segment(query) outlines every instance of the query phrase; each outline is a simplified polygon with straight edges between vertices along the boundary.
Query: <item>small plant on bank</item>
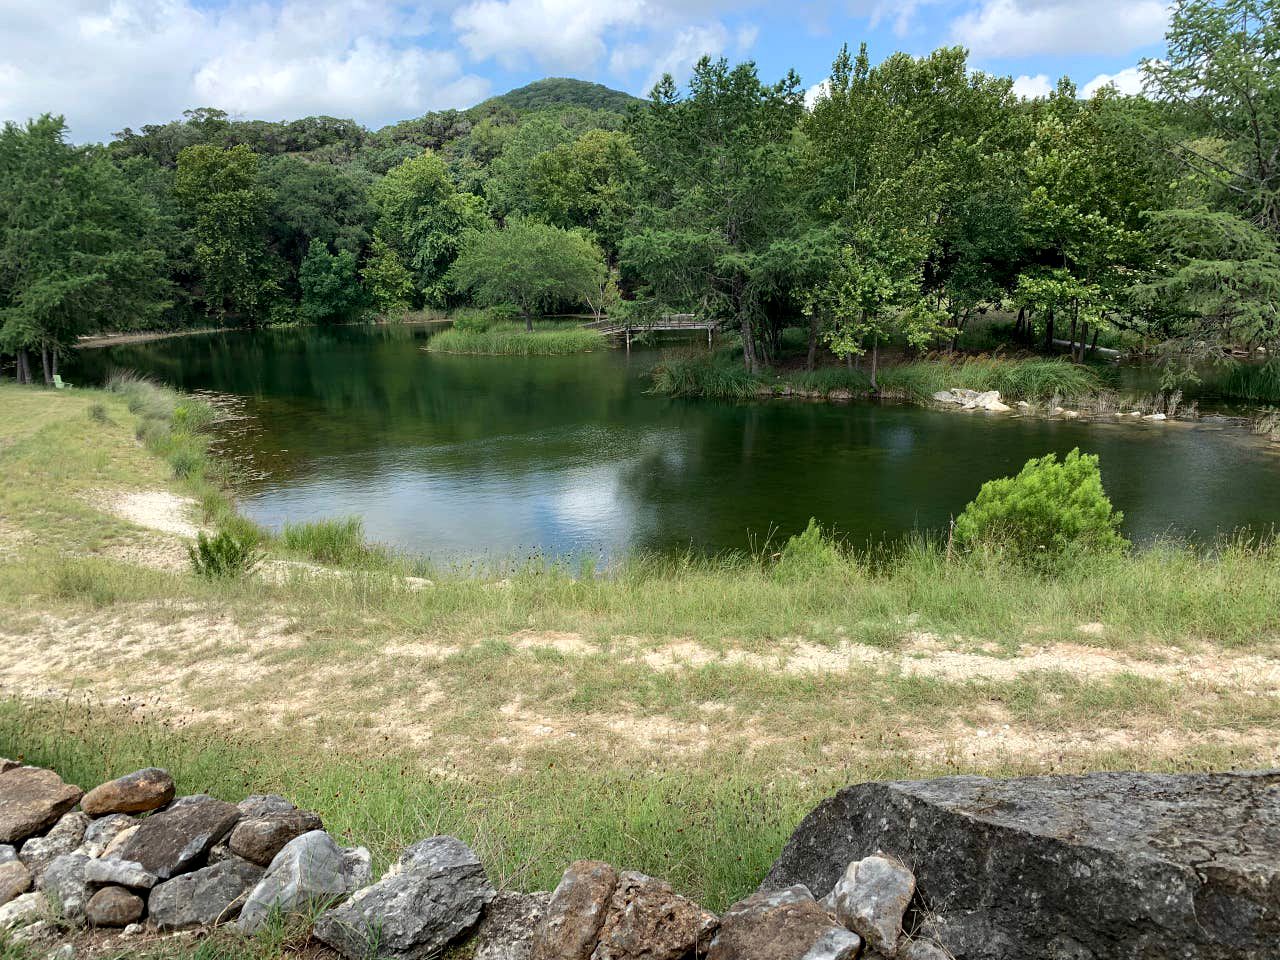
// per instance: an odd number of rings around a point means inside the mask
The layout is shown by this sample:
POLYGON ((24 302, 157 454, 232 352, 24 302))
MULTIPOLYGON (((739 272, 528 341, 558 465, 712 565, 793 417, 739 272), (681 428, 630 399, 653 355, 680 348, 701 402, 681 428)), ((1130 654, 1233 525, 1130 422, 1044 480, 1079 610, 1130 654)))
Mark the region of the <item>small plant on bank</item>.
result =
POLYGON ((88 408, 87 413, 89 418, 96 423, 105 424, 112 423, 105 405, 100 402, 93 402, 88 408))
POLYGON ((197 536, 196 543, 188 548, 191 565, 196 575, 211 580, 237 578, 251 573, 256 567, 260 559, 255 539, 235 534, 225 529, 211 538, 201 531, 197 536))
POLYGON ((783 580, 800 580, 827 575, 833 570, 846 562, 843 552, 835 540, 822 529, 815 519, 811 518, 805 530, 789 538, 778 557, 775 572, 783 580))
POLYGON ((1028 461, 1018 476, 988 481, 955 522, 954 543, 964 549, 990 548, 1024 561, 1052 560, 1074 552, 1119 552, 1129 545, 1119 530, 1124 515, 1115 511, 1102 486, 1098 456, 1081 454, 1077 447, 1060 462, 1054 454, 1028 461))
POLYGON ((366 542, 362 522, 357 516, 347 518, 285 524, 279 540, 286 549, 319 563, 344 566, 364 565, 385 555, 381 549, 366 542))

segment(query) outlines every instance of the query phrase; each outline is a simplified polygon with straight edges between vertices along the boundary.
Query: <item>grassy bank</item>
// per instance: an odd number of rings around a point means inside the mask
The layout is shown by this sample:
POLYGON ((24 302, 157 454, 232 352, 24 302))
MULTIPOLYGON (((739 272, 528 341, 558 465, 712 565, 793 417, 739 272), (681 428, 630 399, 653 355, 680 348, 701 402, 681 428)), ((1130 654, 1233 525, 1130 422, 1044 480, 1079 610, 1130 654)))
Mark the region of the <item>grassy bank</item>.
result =
POLYGON ((317 809, 343 838, 369 844, 384 864, 403 843, 442 829, 474 841, 497 881, 521 889, 551 887, 568 858, 591 855, 662 876, 715 909, 752 890, 806 808, 839 785, 871 778, 1125 768, 1176 769, 1271 766, 1280 763, 1274 733, 1280 718, 1280 550, 1273 544, 1226 543, 1206 552, 1172 544, 1031 571, 923 541, 868 555, 835 546, 715 558, 637 558, 605 573, 534 561, 479 572, 439 568, 368 546, 354 523, 299 526, 263 541, 258 574, 215 581, 193 576, 175 521, 245 532, 221 493, 196 416, 121 392, 24 390, 0 386, 0 645, 0 753, 54 766, 86 785, 152 762, 171 768, 186 791, 206 790, 230 799, 273 789, 317 809), (156 519, 134 510, 139 503, 178 502, 183 514, 156 519))
MULTIPOLYGON (((1008 400, 1044 401, 1053 397, 1086 397, 1100 389, 1097 375, 1088 368, 1057 359, 1008 359, 980 357, 954 360, 938 359, 889 365, 878 371, 878 396, 924 402, 936 392, 958 387, 980 391, 997 390, 1008 400)), ((798 396, 845 399, 873 394, 868 373, 845 367, 821 367, 813 371, 790 371, 750 374, 733 348, 725 348, 715 353, 670 359, 656 366, 652 374, 653 390, 662 395, 722 399, 745 399, 778 396, 798 396)))
POLYGON ((440 353, 488 355, 553 356, 576 354, 604 348, 606 344, 604 336, 597 331, 562 325, 538 325, 531 333, 518 323, 497 323, 481 329, 454 328, 442 331, 428 340, 427 351, 440 353))

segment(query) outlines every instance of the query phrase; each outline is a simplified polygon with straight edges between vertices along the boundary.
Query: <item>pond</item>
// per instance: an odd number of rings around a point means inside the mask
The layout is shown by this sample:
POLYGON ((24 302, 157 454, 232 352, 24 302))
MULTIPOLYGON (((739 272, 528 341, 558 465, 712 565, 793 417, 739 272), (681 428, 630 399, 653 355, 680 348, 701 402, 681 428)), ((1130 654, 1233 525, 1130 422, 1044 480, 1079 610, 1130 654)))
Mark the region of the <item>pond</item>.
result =
POLYGON ((914 531, 942 531, 986 480, 1016 472, 1028 458, 1075 447, 1100 455, 1107 490, 1125 514, 1125 532, 1141 542, 1167 534, 1204 540, 1245 527, 1264 532, 1280 519, 1280 457, 1242 428, 1221 423, 1095 424, 949 413, 896 404, 825 404, 783 400, 737 404, 649 396, 644 373, 660 352, 612 350, 565 358, 435 356, 423 351, 430 327, 381 326, 290 329, 188 336, 81 351, 72 379, 99 383, 112 368, 134 369, 181 388, 234 394, 245 418, 223 425, 220 450, 249 468, 237 491, 244 513, 273 530, 290 521, 359 515, 371 539, 440 560, 516 559, 529 554, 615 558, 631 551, 712 552, 776 545, 814 517, 858 545, 900 538, 914 531))

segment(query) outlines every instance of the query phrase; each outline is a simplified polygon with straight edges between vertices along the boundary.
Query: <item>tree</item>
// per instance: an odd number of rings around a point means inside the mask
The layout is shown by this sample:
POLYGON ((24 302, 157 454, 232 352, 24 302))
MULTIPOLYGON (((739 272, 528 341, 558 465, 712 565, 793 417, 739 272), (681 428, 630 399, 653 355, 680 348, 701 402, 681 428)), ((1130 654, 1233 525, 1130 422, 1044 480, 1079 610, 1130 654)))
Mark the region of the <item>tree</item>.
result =
POLYGON ((378 233, 413 273, 418 291, 425 303, 444 304, 450 291, 444 277, 457 254, 463 234, 485 224, 483 202, 476 196, 458 191, 450 179, 444 162, 433 152, 425 152, 393 168, 372 190, 371 198, 378 215, 378 233))
POLYGON ((414 293, 413 278, 396 252, 380 237, 375 237, 366 263, 360 274, 375 309, 384 316, 402 313, 408 309, 414 293))
POLYGON ((303 320, 314 323, 350 322, 358 319, 368 307, 368 297, 359 282, 355 253, 344 250, 332 255, 322 241, 314 240, 299 270, 299 281, 301 292, 300 313, 303 320))
POLYGON ((0 133, 0 264, 0 350, 17 355, 20 381, 32 380, 28 350, 39 350, 46 383, 57 373, 58 356, 73 347, 79 336, 125 321, 157 316, 166 304, 168 288, 162 273, 164 258, 157 246, 155 218, 139 193, 100 148, 76 148, 67 143, 63 118, 46 115, 20 126, 8 122, 0 133))
POLYGON ((195 241, 194 258, 202 280, 207 308, 222 320, 237 319, 253 326, 265 319, 278 288, 275 269, 267 245, 270 196, 260 183, 258 156, 243 144, 226 150, 206 143, 185 148, 179 155, 174 194, 187 215, 195 241))
POLYGON ((1148 90, 1173 116, 1148 133, 1180 164, 1182 175, 1172 184, 1177 203, 1148 212, 1149 227, 1164 257, 1151 278, 1135 288, 1141 301, 1168 314, 1166 341, 1190 363, 1198 357, 1220 358, 1234 347, 1280 349, 1280 7, 1272 0, 1177 0, 1167 33, 1168 56, 1142 63, 1148 90))
POLYGON ((794 133, 804 105, 798 77, 792 71, 773 86, 762 83, 752 62, 730 68, 727 61, 704 58, 694 68, 687 95, 681 99, 670 75, 655 85, 649 106, 637 114, 630 133, 646 169, 637 208, 636 227, 621 243, 622 273, 639 279, 653 300, 727 321, 741 331, 744 366, 755 372, 766 358, 774 339, 766 334, 768 297, 774 277, 767 268, 769 247, 806 226, 795 202, 794 133))
POLYGON ((271 196, 268 232, 270 243, 295 278, 304 258, 315 241, 339 251, 347 251, 359 256, 368 245, 374 216, 368 197, 366 183, 341 168, 315 163, 290 154, 271 158, 263 165, 262 184, 271 196))
POLYGON ((525 320, 526 329, 532 331, 532 317, 559 303, 589 303, 607 285, 608 273, 599 249, 581 232, 561 229, 531 220, 513 219, 502 229, 472 230, 464 236, 461 250, 449 274, 449 280, 458 292, 469 296, 478 304, 489 306, 515 305, 525 320))

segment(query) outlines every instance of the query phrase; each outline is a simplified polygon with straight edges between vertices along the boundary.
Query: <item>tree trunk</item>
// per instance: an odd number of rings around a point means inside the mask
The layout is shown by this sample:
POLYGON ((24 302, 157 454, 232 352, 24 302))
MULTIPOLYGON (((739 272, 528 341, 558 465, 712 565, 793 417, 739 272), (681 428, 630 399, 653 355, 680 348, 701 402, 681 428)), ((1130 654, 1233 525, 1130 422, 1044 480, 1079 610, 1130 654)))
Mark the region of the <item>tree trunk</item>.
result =
POLYGON ((1026 334, 1026 308, 1023 304, 1019 308, 1015 325, 1015 337, 1020 338, 1024 338, 1026 334))
POLYGON ((809 331, 806 364, 806 370, 811 371, 815 369, 818 334, 819 324, 816 316, 811 319, 809 331))
POLYGON ((1046 328, 1044 347, 1047 352, 1052 352, 1054 336, 1054 312, 1051 308, 1047 313, 1046 328))
POLYGON ((44 380, 46 386, 52 385, 53 381, 50 365, 50 355, 47 343, 42 341, 41 346, 41 352, 44 380))
POLYGON ((17 373, 18 383, 26 385, 31 383, 31 377, 29 359, 26 348, 22 347, 17 349, 17 373))
POLYGON ((1073 316, 1070 333, 1068 340, 1070 347, 1070 351, 1073 361, 1075 357, 1075 349, 1078 324, 1078 317, 1073 316))
POLYGON ((533 324, 532 317, 531 313, 525 313, 525 326, 526 332, 533 333, 533 324))
POLYGON ((878 391, 877 375, 878 365, 878 346, 879 338, 877 333, 873 338, 873 344, 871 366, 870 385, 873 392, 878 391))
POLYGON ((54 376, 58 375, 58 350, 56 344, 51 353, 51 369, 54 376))
POLYGON ((758 364, 754 349, 754 339, 749 319, 743 314, 740 323, 743 348, 744 364, 747 371, 753 374, 757 372, 758 364))
POLYGON ((1091 345, 1088 351, 1092 354, 1096 354, 1098 337, 1100 330, 1099 326, 1095 325, 1091 345))

